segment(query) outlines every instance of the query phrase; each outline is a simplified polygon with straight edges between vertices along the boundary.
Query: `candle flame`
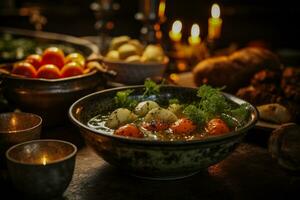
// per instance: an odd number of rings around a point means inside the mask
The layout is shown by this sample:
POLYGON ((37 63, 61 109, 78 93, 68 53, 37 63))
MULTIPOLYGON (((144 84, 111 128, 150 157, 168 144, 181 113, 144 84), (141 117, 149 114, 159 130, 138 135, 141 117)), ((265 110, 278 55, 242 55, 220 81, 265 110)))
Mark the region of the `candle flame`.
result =
POLYGON ((220 8, 218 4, 214 3, 212 6, 211 10, 211 14, 213 18, 219 18, 220 16, 220 8))
POLYGON ((176 33, 180 33, 182 29, 182 22, 179 20, 177 20, 173 23, 172 28, 172 32, 176 33))
POLYGON ((200 28, 198 24, 193 24, 191 30, 191 36, 194 37, 198 37, 200 34, 200 28))
POLYGON ((42 157, 42 164, 45 165, 47 164, 47 159, 45 155, 42 157))
POLYGON ((166 6, 165 0, 161 0, 159 6, 158 16, 161 18, 164 17, 165 10, 166 6))

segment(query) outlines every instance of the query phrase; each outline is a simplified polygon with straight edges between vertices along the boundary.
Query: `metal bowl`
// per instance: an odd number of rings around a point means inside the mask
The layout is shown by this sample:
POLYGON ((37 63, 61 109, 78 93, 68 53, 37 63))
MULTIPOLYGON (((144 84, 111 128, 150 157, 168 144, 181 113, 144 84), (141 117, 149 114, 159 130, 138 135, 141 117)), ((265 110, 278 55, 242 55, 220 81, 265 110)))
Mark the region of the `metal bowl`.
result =
MULTIPOLYGON (((200 140, 180 141, 164 141, 123 137, 116 135, 112 135, 102 130, 98 130, 91 128, 87 125, 88 121, 94 116, 111 111, 115 109, 114 98, 116 92, 127 89, 134 89, 132 96, 136 99, 143 100, 144 86, 136 86, 134 87, 125 87, 97 92, 84 97, 75 102, 70 108, 69 113, 70 118, 73 123, 78 126, 87 144, 93 148, 97 154, 109 163, 136 176, 154 179, 174 179, 186 177, 217 163, 224 159, 233 152, 238 143, 240 143, 247 131, 255 125, 258 115, 254 106, 249 107, 250 116, 245 123, 245 125, 237 130, 224 135, 208 137, 200 140)), ((183 102, 189 103, 197 99, 197 88, 187 88, 176 86, 162 86, 160 94, 152 98, 162 102, 168 102, 169 99, 176 98, 183 102)), ((226 98, 236 104, 241 104, 246 102, 234 96, 228 94, 224 94, 226 98)))
POLYGON ((16 144, 40 138, 40 135, 42 123, 42 119, 40 116, 30 113, 14 112, 16 113, 1 113, 0 116, 0 158, 1 168, 4 167, 5 155, 5 151, 10 147, 16 144))
MULTIPOLYGON (((0 68, 0 76, 3 80, 0 86, 3 91, 4 97, 12 104, 23 111, 36 113, 42 117, 44 121, 43 126, 55 126, 64 123, 67 118, 67 111, 69 107, 74 101, 83 96, 96 90, 97 86, 105 84, 105 77, 102 76, 104 72, 96 71, 92 71, 87 74, 66 78, 50 80, 44 79, 34 79, 19 77, 9 73, 12 64, 3 64, 0 68), (4 67, 8 73, 3 73, 4 67)), ((71 44, 82 53, 86 58, 98 54, 98 47, 86 40, 66 35, 53 33, 40 32, 8 28, 0 28, 0 31, 13 34, 19 36, 26 36, 41 41, 50 43, 57 42, 63 44, 71 44)))
POLYGON ((97 71, 93 71, 87 74, 71 77, 59 79, 35 79, 20 77, 4 73, 0 74, 3 79, 1 86, 2 87, 4 96, 11 104, 25 112, 31 112, 40 115, 44 121, 44 126, 52 126, 62 124, 67 118, 67 111, 70 105, 76 100, 85 95, 95 91, 98 86, 104 84, 104 77, 97 71))
POLYGON ((35 140, 23 143, 14 146, 7 150, 6 154, 8 170, 12 181, 15 187, 24 194, 35 199, 50 199, 61 196, 68 186, 72 178, 75 165, 75 159, 77 150, 76 146, 68 142, 60 140, 35 140))

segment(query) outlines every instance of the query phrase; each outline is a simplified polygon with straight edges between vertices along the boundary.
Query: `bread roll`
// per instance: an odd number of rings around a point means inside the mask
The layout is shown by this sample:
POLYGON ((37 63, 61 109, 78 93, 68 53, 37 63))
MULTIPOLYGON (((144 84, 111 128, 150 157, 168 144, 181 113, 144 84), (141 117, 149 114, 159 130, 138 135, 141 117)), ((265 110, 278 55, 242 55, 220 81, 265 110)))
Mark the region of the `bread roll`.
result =
POLYGON ((257 108, 259 112, 260 119, 272 122, 279 124, 287 123, 288 122, 291 120, 291 115, 287 108, 279 104, 275 103, 276 104, 267 104, 259 106, 257 108))
POLYGON ((110 50, 106 56, 107 59, 114 60, 119 60, 119 52, 115 50, 111 50, 111 52, 110 50))
POLYGON ((118 36, 120 37, 116 37, 112 39, 110 43, 110 48, 108 49, 112 50, 116 50, 122 45, 126 43, 130 40, 130 37, 126 36, 118 36))
POLYGON ((141 61, 141 57, 138 55, 133 55, 128 57, 124 60, 127 62, 133 63, 134 62, 140 62, 141 61))
POLYGON ((134 45, 130 44, 124 44, 118 48, 119 56, 120 59, 125 59, 130 56, 137 55, 138 55, 138 51, 134 45))
POLYGON ((280 69, 280 64, 279 59, 273 53, 268 50, 264 49, 249 47, 235 52, 228 56, 223 56, 206 59, 197 64, 197 65, 193 70, 194 77, 194 81, 198 86, 205 83, 211 85, 215 87, 219 87, 226 86, 226 91, 232 92, 236 92, 238 88, 240 88, 249 84, 250 80, 255 73, 265 68, 270 69, 280 69))
POLYGON ((155 62, 162 62, 164 59, 164 52, 161 46, 155 45, 148 45, 145 49, 141 59, 142 59, 143 62, 148 62, 146 61, 152 62, 150 61, 155 62))
POLYGON ((143 46, 137 39, 131 39, 128 43, 136 47, 137 51, 138 51, 138 55, 142 55, 144 47, 143 46))

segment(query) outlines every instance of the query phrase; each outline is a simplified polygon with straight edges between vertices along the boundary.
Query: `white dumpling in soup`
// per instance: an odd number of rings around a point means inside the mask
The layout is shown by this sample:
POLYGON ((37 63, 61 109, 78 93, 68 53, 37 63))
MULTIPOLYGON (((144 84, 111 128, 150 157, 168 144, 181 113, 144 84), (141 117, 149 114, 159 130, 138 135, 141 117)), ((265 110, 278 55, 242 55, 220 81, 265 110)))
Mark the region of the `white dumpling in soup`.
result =
POLYGON ((168 108, 168 110, 172 112, 177 116, 181 116, 182 115, 183 107, 182 105, 178 104, 170 104, 168 108))
POLYGON ((111 113, 106 122, 105 125, 106 126, 109 128, 114 129, 126 124, 132 122, 137 119, 137 117, 134 113, 129 110, 125 108, 119 108, 117 109, 111 113))
POLYGON ((147 122, 156 121, 160 121, 166 123, 172 123, 176 121, 177 121, 177 119, 176 115, 172 112, 166 109, 162 108, 155 108, 151 110, 150 110, 145 117, 145 121, 147 122))
POLYGON ((156 102, 152 101, 148 100, 150 101, 144 101, 139 103, 135 108, 135 113, 140 116, 144 116, 151 110, 155 108, 158 108, 159 106, 156 102))

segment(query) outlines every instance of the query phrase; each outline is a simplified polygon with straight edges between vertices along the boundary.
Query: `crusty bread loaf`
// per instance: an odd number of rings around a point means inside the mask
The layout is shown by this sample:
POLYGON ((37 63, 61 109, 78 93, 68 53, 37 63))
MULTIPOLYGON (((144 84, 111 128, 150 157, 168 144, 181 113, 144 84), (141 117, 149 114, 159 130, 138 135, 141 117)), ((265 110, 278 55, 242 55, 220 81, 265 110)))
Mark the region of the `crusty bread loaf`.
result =
POLYGON ((269 69, 280 69, 280 62, 276 55, 269 51, 265 49, 249 47, 235 52, 228 56, 223 56, 206 59, 197 64, 197 66, 193 70, 194 77, 194 81, 198 86, 205 83, 213 86, 218 87, 226 86, 226 91, 231 92, 235 92, 237 89, 247 85, 254 74, 259 71, 266 68, 269 69))

